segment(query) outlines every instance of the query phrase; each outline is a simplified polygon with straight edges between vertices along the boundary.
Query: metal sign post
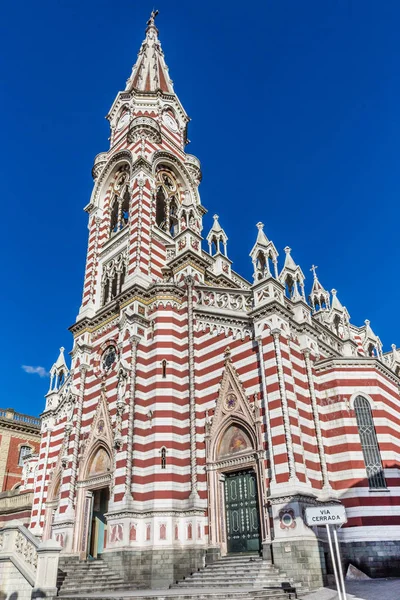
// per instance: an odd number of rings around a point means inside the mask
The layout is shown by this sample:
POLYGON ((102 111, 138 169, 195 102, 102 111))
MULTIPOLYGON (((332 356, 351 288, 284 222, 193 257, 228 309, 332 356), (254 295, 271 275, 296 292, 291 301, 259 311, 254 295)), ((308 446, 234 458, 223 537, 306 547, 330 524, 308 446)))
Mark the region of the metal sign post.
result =
MULTIPOLYGON (((338 569, 337 567, 335 554, 332 542, 330 527, 327 523, 326 528, 329 546, 334 573, 336 586, 337 588, 339 600, 345 600, 342 595, 340 582, 338 574, 338 569)), ((339 563, 339 571, 341 570, 341 566, 339 563)))
POLYGON ((338 564, 339 575, 342 591, 343 596, 343 600, 347 600, 345 585, 342 566, 341 559, 340 549, 338 541, 337 528, 335 527, 333 528, 334 534, 334 538, 336 551, 336 555, 338 564))
POLYGON ((339 504, 333 505, 322 505, 311 507, 307 507, 305 512, 306 522, 308 526, 312 527, 325 525, 326 527, 328 541, 339 600, 347 600, 340 553, 339 545, 336 526, 347 522, 347 519, 344 506, 339 504), (333 525, 333 533, 335 549, 332 542, 331 525, 333 525))

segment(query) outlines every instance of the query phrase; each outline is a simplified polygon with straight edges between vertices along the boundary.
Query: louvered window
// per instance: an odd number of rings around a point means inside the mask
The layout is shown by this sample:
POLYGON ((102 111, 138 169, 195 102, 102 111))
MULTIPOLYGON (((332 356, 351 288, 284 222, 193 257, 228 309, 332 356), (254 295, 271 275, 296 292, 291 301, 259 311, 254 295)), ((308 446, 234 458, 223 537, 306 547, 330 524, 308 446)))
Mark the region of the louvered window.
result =
POLYGON ((369 485, 370 489, 386 488, 386 483, 383 471, 382 463, 370 404, 367 399, 361 396, 357 396, 354 403, 354 407, 356 415, 357 424, 359 433, 369 485))

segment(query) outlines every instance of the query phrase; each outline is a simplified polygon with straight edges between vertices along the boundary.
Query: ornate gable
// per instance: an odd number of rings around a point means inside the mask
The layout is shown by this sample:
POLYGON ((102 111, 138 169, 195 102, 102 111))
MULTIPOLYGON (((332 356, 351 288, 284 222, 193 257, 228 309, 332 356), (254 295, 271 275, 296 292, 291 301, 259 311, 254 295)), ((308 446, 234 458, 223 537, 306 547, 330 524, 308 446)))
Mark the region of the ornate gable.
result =
POLYGON ((206 416, 206 437, 207 457, 208 461, 215 461, 225 433, 231 426, 235 426, 239 433, 237 451, 257 451, 262 449, 261 432, 261 420, 259 404, 256 398, 250 403, 235 368, 232 363, 229 346, 225 352, 225 367, 213 417, 206 416))
POLYGON ((92 424, 90 434, 86 444, 82 452, 82 458, 80 470, 80 479, 86 478, 90 465, 90 461, 97 449, 103 447, 109 451, 110 457, 112 456, 113 438, 111 418, 109 413, 107 400, 105 392, 104 383, 102 383, 100 398, 92 424))

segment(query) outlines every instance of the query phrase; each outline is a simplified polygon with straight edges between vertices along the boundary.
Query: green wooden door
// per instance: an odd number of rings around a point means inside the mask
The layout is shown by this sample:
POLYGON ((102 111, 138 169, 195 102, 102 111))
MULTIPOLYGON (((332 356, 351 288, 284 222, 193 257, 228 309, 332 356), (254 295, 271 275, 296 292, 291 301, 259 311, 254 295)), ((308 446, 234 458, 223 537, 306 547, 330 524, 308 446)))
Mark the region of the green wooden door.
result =
POLYGON ((254 471, 243 471, 234 473, 227 474, 225 481, 225 496, 227 539, 227 549, 229 553, 238 552, 257 552, 260 548, 260 529, 258 500, 256 476, 254 471))

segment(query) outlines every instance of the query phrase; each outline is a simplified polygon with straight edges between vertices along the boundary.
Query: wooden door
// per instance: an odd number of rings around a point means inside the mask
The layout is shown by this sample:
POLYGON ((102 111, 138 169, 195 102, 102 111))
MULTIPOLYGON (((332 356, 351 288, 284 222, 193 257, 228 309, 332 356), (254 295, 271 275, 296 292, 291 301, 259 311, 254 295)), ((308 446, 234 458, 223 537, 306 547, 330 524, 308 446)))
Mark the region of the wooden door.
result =
POLYGON ((243 471, 227 474, 225 481, 225 497, 227 540, 227 549, 228 553, 242 552, 258 552, 260 549, 260 527, 257 485, 255 471, 243 471))

